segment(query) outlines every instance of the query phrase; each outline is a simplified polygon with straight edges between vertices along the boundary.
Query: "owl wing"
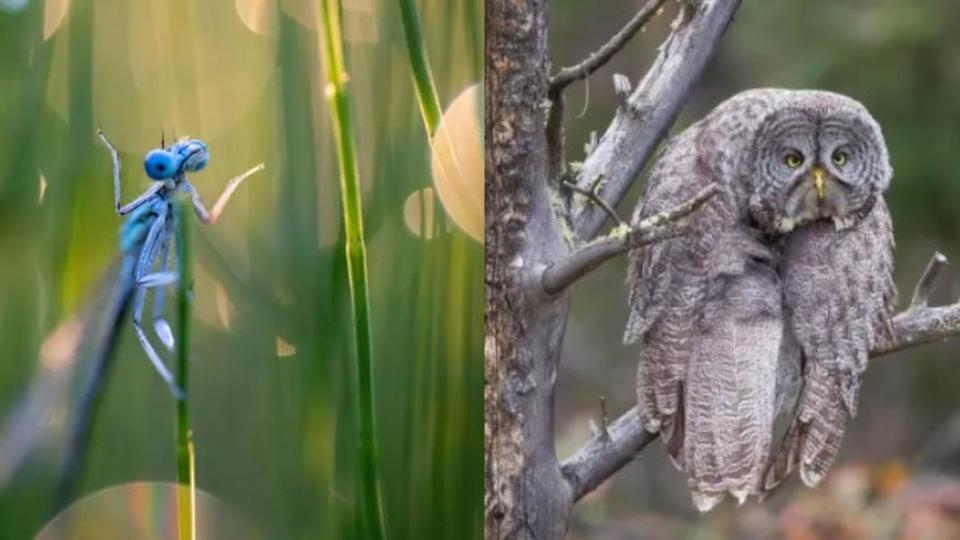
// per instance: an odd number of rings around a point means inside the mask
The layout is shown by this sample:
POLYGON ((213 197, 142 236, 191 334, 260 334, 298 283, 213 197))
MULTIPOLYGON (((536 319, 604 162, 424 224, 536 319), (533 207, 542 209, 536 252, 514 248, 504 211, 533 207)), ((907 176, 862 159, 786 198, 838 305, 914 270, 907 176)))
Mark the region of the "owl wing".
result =
MULTIPOLYGON (((705 296, 708 283, 703 257, 704 253, 719 234, 716 224, 725 221, 723 209, 715 197, 688 218, 688 234, 635 249, 629 255, 627 280, 629 315, 624 335, 625 344, 642 340, 638 390, 645 427, 650 432, 661 431, 668 448, 678 448, 682 443, 682 430, 671 430, 678 422, 669 421, 678 414, 680 387, 685 373, 691 345, 687 338, 693 328, 693 315, 705 296)), ((713 179, 699 166, 694 150, 696 141, 691 128, 670 141, 654 167, 646 184, 643 196, 632 219, 634 223, 680 204, 711 183, 713 179)))
POLYGON ((838 231, 831 222, 816 222, 794 231, 786 241, 783 264, 784 298, 788 324, 802 353, 802 386, 792 422, 766 475, 765 489, 772 489, 799 466, 801 479, 807 486, 814 486, 821 480, 838 452, 847 421, 855 415, 860 386, 871 349, 888 331, 897 293, 893 280, 893 255, 894 245, 891 220, 884 200, 879 197, 868 214, 848 229, 838 231))
MULTIPOLYGON (((628 275, 630 314, 624 340, 642 342, 638 372, 638 397, 646 430, 660 433, 673 462, 686 473, 696 507, 706 511, 731 492, 740 499, 758 492, 769 453, 775 405, 776 361, 783 332, 780 282, 772 264, 772 254, 757 240, 755 232, 737 222, 731 195, 722 191, 691 217, 686 235, 635 250, 631 255, 628 275)), ((670 147, 651 174, 641 208, 634 217, 634 222, 687 200, 710 182, 710 174, 681 148, 670 147)))
MULTIPOLYGON (((706 287, 706 276, 698 275, 691 263, 696 263, 697 256, 703 254, 705 236, 719 235, 716 225, 730 221, 729 212, 724 204, 719 204, 722 197, 716 197, 686 219, 689 234, 640 247, 629 253, 627 278, 629 315, 623 338, 625 343, 632 343, 640 339, 661 315, 665 304, 663 300, 673 293, 674 285, 687 287, 697 294, 706 287)), ((631 221, 634 226, 644 219, 682 204, 715 181, 714 176, 698 161, 697 146, 698 126, 694 125, 668 141, 651 172, 631 221)))

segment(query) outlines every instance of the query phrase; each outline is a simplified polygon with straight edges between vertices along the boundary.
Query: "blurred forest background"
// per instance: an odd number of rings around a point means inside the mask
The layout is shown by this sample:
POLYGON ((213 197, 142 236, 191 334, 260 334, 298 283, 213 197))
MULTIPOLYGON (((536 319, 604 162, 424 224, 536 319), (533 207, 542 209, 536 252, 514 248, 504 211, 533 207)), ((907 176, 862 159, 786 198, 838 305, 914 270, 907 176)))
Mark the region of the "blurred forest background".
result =
MULTIPOLYGON (((862 101, 882 125, 896 174, 887 197, 893 214, 897 241, 896 272, 901 307, 909 302, 915 282, 936 249, 955 261, 945 271, 933 303, 955 302, 960 294, 960 173, 951 169, 960 147, 960 4, 947 0, 905 2, 898 0, 790 0, 774 2, 743 2, 718 51, 673 131, 677 132, 738 91, 754 87, 820 88, 848 94, 862 101)), ((859 414, 850 427, 838 462, 822 487, 812 492, 794 483, 781 490, 768 505, 749 504, 737 511, 731 503, 703 517, 692 508, 682 475, 670 465, 659 441, 649 446, 639 458, 576 507, 571 536, 578 538, 892 538, 960 538, 960 485, 954 475, 960 472, 960 395, 957 363, 960 341, 919 347, 873 361, 867 373, 859 414), (923 536, 934 529, 939 536, 923 536)), ((606 396, 611 418, 635 404, 636 347, 622 346, 621 335, 627 312, 624 290, 625 258, 618 258, 577 284, 558 385, 559 454, 567 455, 590 436, 588 421, 599 416, 598 396, 606 396)), ((619 71, 637 83, 669 29, 677 4, 670 1, 664 11, 600 72, 566 92, 568 160, 581 160, 591 130, 603 134, 616 108, 611 75, 619 71)), ((637 0, 606 0, 601 10, 577 0, 553 0, 551 10, 551 60, 556 69, 577 62, 605 42, 644 2, 637 0)), ((618 211, 628 217, 640 193, 636 188, 618 211)))
MULTIPOLYGON (((190 397, 201 524, 220 532, 210 538, 357 538, 353 357, 337 166, 318 53, 315 0, 0 0, 0 431, 0 539, 32 538, 49 520, 64 433, 78 389, 90 366, 82 354, 99 333, 121 219, 113 213, 109 156, 94 135, 100 125, 122 153, 124 202, 148 187, 141 165, 145 152, 160 145, 161 132, 202 138, 210 147, 210 165, 190 177, 209 206, 231 177, 263 161, 267 170, 247 180, 215 226, 194 226, 194 317, 190 397), (38 391, 47 407, 35 440, 11 428, 26 399, 38 391)), ((418 6, 446 124, 459 147, 475 148, 474 177, 438 177, 413 87, 396 2, 369 0, 344 0, 344 34, 364 203, 369 260, 378 441, 387 528, 392 538, 478 538, 482 533, 482 282, 480 132, 483 3, 479 0, 420 0, 418 6)), ((87 538, 169 538, 175 529, 175 509, 168 483, 175 479, 173 400, 125 324, 119 353, 93 435, 80 495, 97 494, 69 510, 87 538)))

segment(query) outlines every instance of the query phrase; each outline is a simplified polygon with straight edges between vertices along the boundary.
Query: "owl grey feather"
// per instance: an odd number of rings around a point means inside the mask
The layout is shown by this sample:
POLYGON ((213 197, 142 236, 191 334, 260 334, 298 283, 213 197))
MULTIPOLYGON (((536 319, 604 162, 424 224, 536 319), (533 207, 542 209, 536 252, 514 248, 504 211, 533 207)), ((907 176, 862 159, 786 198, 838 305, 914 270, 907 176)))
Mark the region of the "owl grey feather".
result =
POLYGON ((652 171, 633 223, 681 203, 712 182, 720 188, 717 195, 689 219, 688 234, 632 251, 627 281, 630 312, 624 341, 641 341, 637 392, 646 430, 660 433, 676 466, 685 471, 695 504, 706 511, 731 493, 740 501, 774 487, 798 465, 805 483, 816 484, 836 455, 847 419, 853 415, 868 351, 888 324, 893 305, 892 227, 882 196, 892 174, 880 128, 862 105, 849 98, 828 92, 763 89, 739 93, 667 143, 652 171), (789 420, 785 436, 776 438, 775 427, 783 416, 789 420))
POLYGON ((880 198, 865 217, 846 230, 835 231, 831 224, 819 222, 798 229, 786 239, 783 259, 786 317, 801 349, 804 360, 802 390, 793 421, 784 439, 784 443, 767 476, 765 488, 772 489, 798 466, 803 483, 812 486, 818 483, 837 454, 846 421, 856 414, 858 392, 870 351, 887 333, 895 303, 896 289, 892 279, 894 247, 892 225, 885 202, 880 198))

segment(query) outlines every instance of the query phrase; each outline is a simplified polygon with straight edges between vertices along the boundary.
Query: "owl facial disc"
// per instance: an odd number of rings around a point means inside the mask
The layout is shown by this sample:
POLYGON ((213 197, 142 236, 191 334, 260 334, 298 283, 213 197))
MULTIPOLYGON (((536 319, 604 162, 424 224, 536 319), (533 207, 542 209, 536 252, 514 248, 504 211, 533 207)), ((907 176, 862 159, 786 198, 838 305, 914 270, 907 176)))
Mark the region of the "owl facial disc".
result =
POLYGON ((760 123, 755 136, 749 178, 751 218, 764 230, 785 234, 804 224, 821 219, 832 220, 836 223, 854 221, 871 205, 877 194, 885 189, 891 174, 886 151, 879 129, 861 106, 848 98, 832 97, 825 103, 809 97, 817 95, 798 92, 787 95, 786 105, 768 114, 760 123))
POLYGON ((776 227, 778 231, 785 233, 802 224, 819 219, 832 218, 840 219, 851 214, 856 210, 848 202, 850 192, 853 188, 835 176, 821 164, 815 164, 799 175, 788 193, 783 208, 783 213, 776 227))

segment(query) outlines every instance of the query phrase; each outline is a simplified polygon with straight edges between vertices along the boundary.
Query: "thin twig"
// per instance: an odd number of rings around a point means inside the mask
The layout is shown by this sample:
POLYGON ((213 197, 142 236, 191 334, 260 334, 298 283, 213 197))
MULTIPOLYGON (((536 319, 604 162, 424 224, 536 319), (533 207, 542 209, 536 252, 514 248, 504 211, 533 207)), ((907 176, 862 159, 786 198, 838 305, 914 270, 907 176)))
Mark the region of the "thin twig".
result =
POLYGON ((560 292, 580 278, 596 268, 608 259, 637 247, 677 236, 683 233, 684 228, 679 221, 698 209, 718 191, 716 185, 711 184, 689 200, 673 208, 646 218, 633 227, 624 224, 605 236, 580 247, 545 269, 541 277, 541 284, 545 292, 552 295, 560 292))
POLYGON ((620 226, 624 224, 624 222, 610 205, 600 197, 598 191, 603 179, 598 179, 593 185, 591 189, 583 188, 574 183, 565 180, 562 183, 563 186, 577 193, 586 197, 593 202, 598 205, 620 226))
POLYGON ((620 31, 609 39, 603 46, 576 65, 563 68, 550 79, 548 94, 556 95, 567 86, 576 81, 584 79, 604 65, 629 42, 632 37, 654 16, 659 13, 666 0, 649 0, 620 31))
POLYGON ((698 209, 719 191, 719 187, 715 184, 710 184, 688 200, 670 209, 653 215, 641 220, 637 227, 642 229, 662 226, 689 215, 698 209))
MULTIPOLYGON (((588 186, 594 177, 603 176, 605 181, 602 197, 614 208, 624 196, 684 105, 691 90, 717 49, 717 45, 739 5, 741 0, 701 0, 695 3, 685 2, 675 23, 674 29, 660 48, 659 54, 653 65, 632 93, 626 107, 620 107, 598 146, 584 161, 579 172, 577 183, 582 187, 588 186)), ((595 237, 602 228, 607 216, 594 205, 573 206, 572 220, 575 234, 586 241, 595 237)))
POLYGON ((941 271, 948 263, 946 256, 938 252, 935 252, 916 285, 909 309, 923 308, 928 306, 929 297, 937 279, 941 271))
POLYGON ((666 0, 649 0, 625 26, 598 50, 577 65, 564 68, 550 79, 547 91, 549 105, 545 126, 548 161, 548 178, 552 179, 559 178, 564 172, 565 157, 563 127, 564 101, 563 90, 570 84, 578 80, 584 79, 608 62, 653 16, 660 12, 666 0))
MULTIPOLYGON (((610 440, 605 442, 599 434, 595 436, 562 464, 562 470, 572 489, 575 502, 594 489, 628 463, 648 444, 657 436, 644 429, 638 409, 634 407, 625 413, 611 425, 610 440)), ((882 356, 916 346, 960 336, 960 302, 951 305, 939 307, 913 306, 893 318, 893 338, 873 349, 870 354, 871 358, 882 356)), ((937 272, 928 267, 917 286, 926 281, 933 282, 929 275, 937 272)))
POLYGON ((599 398, 600 420, 600 426, 599 435, 602 440, 609 441, 610 437, 609 430, 609 421, 607 411, 605 396, 601 395, 599 398))

